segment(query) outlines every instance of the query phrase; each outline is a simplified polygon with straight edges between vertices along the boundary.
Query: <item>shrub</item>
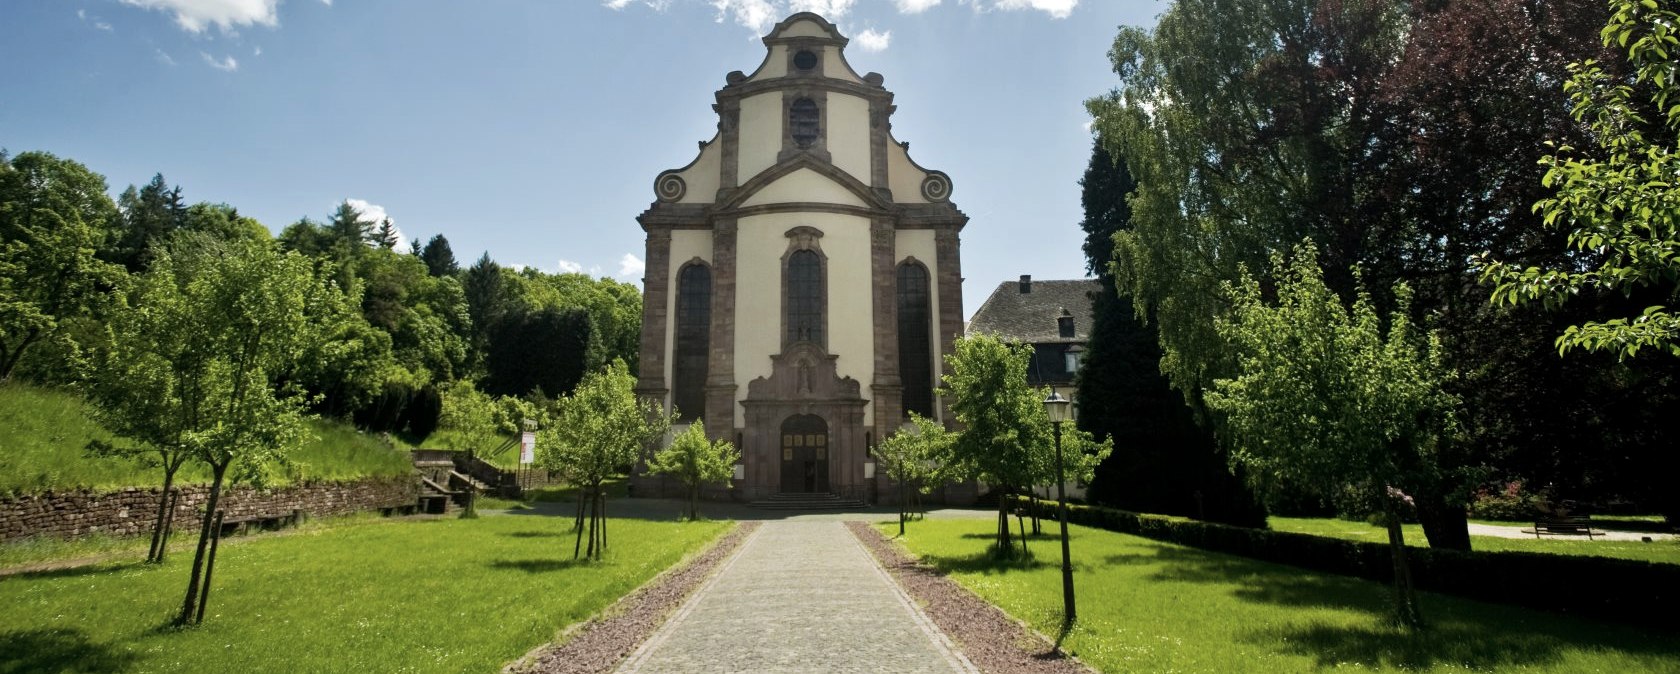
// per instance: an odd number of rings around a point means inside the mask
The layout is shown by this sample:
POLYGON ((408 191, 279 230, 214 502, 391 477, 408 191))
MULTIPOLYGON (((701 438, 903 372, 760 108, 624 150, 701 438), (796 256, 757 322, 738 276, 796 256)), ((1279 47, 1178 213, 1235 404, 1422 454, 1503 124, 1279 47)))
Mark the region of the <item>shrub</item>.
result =
POLYGON ((1469 509, 1471 517, 1490 520, 1523 520, 1530 519, 1537 515, 1540 498, 1535 494, 1523 490, 1524 483, 1519 480, 1514 480, 1492 489, 1483 488, 1473 495, 1469 509))

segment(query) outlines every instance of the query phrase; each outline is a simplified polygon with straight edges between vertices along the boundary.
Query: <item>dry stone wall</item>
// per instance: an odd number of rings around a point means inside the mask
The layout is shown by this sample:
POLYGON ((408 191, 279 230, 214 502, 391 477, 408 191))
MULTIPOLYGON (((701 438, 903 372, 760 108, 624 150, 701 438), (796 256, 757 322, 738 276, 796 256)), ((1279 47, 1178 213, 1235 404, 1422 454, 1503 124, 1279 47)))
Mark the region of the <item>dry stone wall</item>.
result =
MULTIPOLYGON (((160 488, 130 488, 112 492, 73 491, 44 493, 0 498, 0 542, 38 535, 72 538, 98 533, 121 536, 150 533, 163 494, 160 488)), ((416 504, 419 486, 412 476, 367 479, 342 483, 309 483, 276 489, 260 490, 239 486, 224 490, 221 505, 228 519, 287 515, 297 509, 314 518, 416 504)), ((208 496, 208 486, 196 485, 182 488, 175 514, 175 531, 194 530, 208 496)))

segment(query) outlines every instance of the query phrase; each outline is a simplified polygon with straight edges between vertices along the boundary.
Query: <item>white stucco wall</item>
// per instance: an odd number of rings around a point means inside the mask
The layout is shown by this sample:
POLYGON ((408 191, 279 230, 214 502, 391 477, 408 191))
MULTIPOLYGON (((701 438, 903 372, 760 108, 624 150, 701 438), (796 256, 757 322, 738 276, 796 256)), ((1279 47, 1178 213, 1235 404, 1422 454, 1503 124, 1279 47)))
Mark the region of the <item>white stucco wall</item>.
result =
POLYGON ((905 149, 896 142, 889 140, 887 147, 888 186, 896 203, 928 203, 921 193, 921 184, 927 173, 916 168, 911 162, 905 149))
POLYGON ((742 206, 749 206, 780 203, 810 202, 865 206, 864 202, 851 191, 813 170, 802 168, 782 177, 755 193, 744 202, 742 206))
POLYGON ((786 47, 779 45, 770 48, 766 59, 757 71, 753 73, 748 81, 757 81, 767 79, 783 77, 787 74, 787 62, 786 47))
POLYGON ((694 164, 681 174, 687 188, 684 196, 678 203, 714 203, 720 184, 720 178, 722 146, 715 135, 713 140, 703 149, 694 164))
MULTIPOLYGON (((770 354, 781 352, 782 308, 781 262, 790 242, 784 234, 795 226, 810 226, 825 232, 819 243, 827 259, 827 351, 838 356, 838 375, 859 381, 862 395, 868 399, 873 370, 873 317, 868 220, 860 217, 825 213, 781 213, 740 218, 738 222, 735 356, 737 401, 746 399, 750 380, 771 375, 770 354)), ((744 426, 743 407, 735 406, 735 425, 744 426)), ((864 424, 872 424, 872 410, 866 410, 864 424)))
POLYGON ((781 148, 782 128, 782 92, 776 91, 744 98, 741 102, 737 185, 743 184, 759 173, 773 165, 781 148))
MULTIPOLYGON (((682 267, 697 257, 711 264, 713 257, 713 233, 708 230, 673 230, 669 256, 669 273, 670 285, 665 308, 665 339, 664 380, 668 389, 673 381, 675 323, 677 314, 676 305, 679 294, 679 273, 682 267)), ((669 392, 664 402, 667 410, 670 406, 671 400, 669 392)))
POLYGON ((869 104, 866 99, 848 95, 831 93, 827 98, 828 105, 827 120, 828 124, 826 146, 831 154, 832 163, 866 185, 870 183, 870 147, 869 104))

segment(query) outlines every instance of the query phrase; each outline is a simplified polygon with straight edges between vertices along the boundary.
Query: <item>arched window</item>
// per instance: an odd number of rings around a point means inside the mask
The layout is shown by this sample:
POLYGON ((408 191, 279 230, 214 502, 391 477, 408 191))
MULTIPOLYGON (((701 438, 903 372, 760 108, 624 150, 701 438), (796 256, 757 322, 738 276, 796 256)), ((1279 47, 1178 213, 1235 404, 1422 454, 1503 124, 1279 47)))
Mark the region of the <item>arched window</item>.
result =
POLYGON ((675 328, 675 344, 672 400, 682 420, 687 421, 699 418, 703 415, 705 403, 705 387, 708 371, 711 294, 711 275, 709 267, 700 263, 689 263, 678 274, 678 295, 675 328))
POLYGON ((809 342, 824 344, 822 260, 816 252, 808 249, 794 251, 788 258, 786 273, 786 313, 786 343, 809 342))
POLYGON ((897 284, 897 322, 899 373, 902 383, 902 409, 906 419, 912 411, 929 418, 933 415, 932 364, 930 331, 931 313, 928 271, 920 264, 912 261, 899 265, 897 284))
POLYGON ((809 147, 819 137, 819 123, 820 117, 818 105, 811 98, 800 98, 793 102, 790 109, 789 127, 791 137, 800 148, 809 147))

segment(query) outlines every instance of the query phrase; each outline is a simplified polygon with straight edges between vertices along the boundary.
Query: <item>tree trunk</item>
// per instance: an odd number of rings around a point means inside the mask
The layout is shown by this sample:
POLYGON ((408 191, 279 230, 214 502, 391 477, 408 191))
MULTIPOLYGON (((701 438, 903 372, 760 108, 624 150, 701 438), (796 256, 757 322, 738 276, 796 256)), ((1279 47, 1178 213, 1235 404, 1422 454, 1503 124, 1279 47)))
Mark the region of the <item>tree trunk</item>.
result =
POLYGON ((599 502, 600 538, 600 548, 599 553, 604 554, 604 551, 607 546, 607 519, 606 506, 607 502, 605 496, 604 487, 597 487, 597 498, 599 502))
POLYGON ((1411 576, 1404 541, 1400 515, 1394 498, 1384 494, 1388 536, 1392 556, 1396 612, 1397 622, 1405 628, 1414 629, 1422 626, 1423 622, 1411 576))
POLYGON ((166 457, 164 468, 165 474, 150 547, 146 563, 160 564, 164 561, 165 531, 168 526, 168 521, 172 514, 171 490, 178 465, 174 467, 170 466, 166 457))
POLYGON ((998 529, 995 554, 1002 559, 1011 556, 1013 543, 1011 539, 1011 529, 1008 525, 1008 506, 1010 502, 1009 493, 1006 491, 999 496, 998 505, 998 529))
POLYGON ((1467 515, 1462 504, 1449 503, 1440 489, 1428 489, 1415 497, 1419 519, 1426 538, 1432 548, 1438 548, 1471 551, 1471 542, 1467 525, 1467 515))
POLYGON ((581 532, 584 524, 586 489, 580 485, 576 496, 577 510, 574 526, 574 530, 581 532))
POLYGON ((1036 493, 1036 489, 1031 491, 1030 504, 1032 527, 1032 534, 1037 535, 1042 534, 1039 511, 1039 499, 1036 493))
POLYGON ((213 480, 209 493, 201 526, 201 530, 189 578, 189 583, 181 612, 174 624, 179 627, 193 624, 201 591, 200 585, 209 542, 214 524, 227 464, 213 465, 213 480))

